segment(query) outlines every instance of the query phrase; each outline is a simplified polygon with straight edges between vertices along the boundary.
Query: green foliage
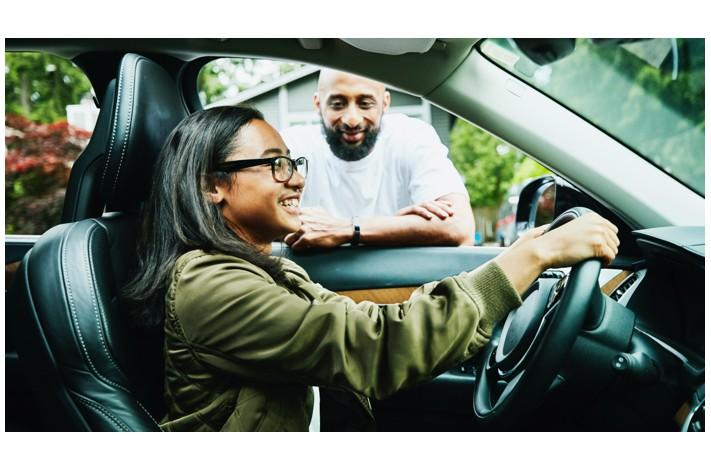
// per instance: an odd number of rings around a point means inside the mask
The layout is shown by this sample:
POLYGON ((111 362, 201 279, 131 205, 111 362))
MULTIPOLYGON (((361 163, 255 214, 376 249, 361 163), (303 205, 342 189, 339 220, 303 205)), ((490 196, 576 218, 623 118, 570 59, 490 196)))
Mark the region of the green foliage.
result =
POLYGON ((91 92, 91 84, 81 70, 67 60, 45 53, 31 53, 5 52, 5 124, 6 128, 5 147, 5 233, 40 234, 60 221, 64 194, 67 183, 69 167, 88 140, 90 133, 70 128, 66 121, 66 106, 78 103, 91 92))
POLYGON ((521 183, 525 180, 545 175, 551 174, 551 171, 532 159, 524 157, 520 162, 516 168, 512 182, 512 184, 517 184, 521 183))
POLYGON ((528 178, 550 173, 548 170, 524 155, 519 151, 488 133, 462 120, 457 120, 451 132, 450 139, 450 155, 455 166, 465 179, 465 184, 469 194, 472 207, 498 207, 506 196, 508 191, 512 184, 518 183, 528 178))
POLYGON ((37 168, 25 173, 6 177, 5 186, 5 234, 17 234, 38 235, 60 222, 66 185, 66 177, 58 173, 47 175, 37 168))
POLYGON ((38 123, 50 123, 66 118, 66 105, 79 103, 82 98, 91 93, 91 84, 83 73, 69 61, 46 53, 22 53, 13 52, 5 54, 5 113, 18 114, 38 123))
POLYGON ((5 141, 5 233, 40 234, 60 221, 63 197, 67 184, 71 165, 89 140, 90 132, 72 127, 65 121, 59 121, 52 124, 39 124, 17 115, 9 114, 5 117, 6 134, 5 141))
POLYGON ((234 96, 243 91, 262 83, 271 81, 282 75, 304 66, 298 63, 280 62, 247 58, 221 58, 210 62, 201 69, 198 75, 198 91, 202 104, 205 105, 234 96))

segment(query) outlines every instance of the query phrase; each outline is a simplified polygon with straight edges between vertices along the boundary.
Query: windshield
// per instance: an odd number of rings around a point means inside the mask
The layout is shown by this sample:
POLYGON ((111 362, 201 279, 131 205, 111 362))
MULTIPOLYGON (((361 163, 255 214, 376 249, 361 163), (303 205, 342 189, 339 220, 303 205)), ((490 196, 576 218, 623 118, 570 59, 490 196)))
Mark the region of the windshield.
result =
POLYGON ((705 123, 704 88, 705 48, 704 39, 665 39, 640 40, 588 39, 568 40, 562 39, 532 40, 487 39, 481 45, 481 52, 499 65, 592 123, 701 195, 705 195, 704 178, 704 143, 705 123))

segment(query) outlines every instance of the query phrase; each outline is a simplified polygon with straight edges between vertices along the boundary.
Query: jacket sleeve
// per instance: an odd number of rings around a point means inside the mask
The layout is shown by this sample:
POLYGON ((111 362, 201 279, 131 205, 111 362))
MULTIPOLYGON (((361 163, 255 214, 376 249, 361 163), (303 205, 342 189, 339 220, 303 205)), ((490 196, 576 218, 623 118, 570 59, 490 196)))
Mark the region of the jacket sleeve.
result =
POLYGON ((368 302, 357 303, 308 281, 308 291, 318 296, 313 302, 275 284, 262 270, 239 260, 223 257, 202 255, 180 264, 167 296, 168 324, 174 324, 201 362, 212 369, 267 382, 284 383, 297 382, 313 385, 343 387, 380 399, 402 388, 432 377, 469 357, 487 343, 496 322, 522 301, 497 265, 491 262, 477 270, 430 284, 416 291, 408 301, 399 304, 379 305, 368 302))

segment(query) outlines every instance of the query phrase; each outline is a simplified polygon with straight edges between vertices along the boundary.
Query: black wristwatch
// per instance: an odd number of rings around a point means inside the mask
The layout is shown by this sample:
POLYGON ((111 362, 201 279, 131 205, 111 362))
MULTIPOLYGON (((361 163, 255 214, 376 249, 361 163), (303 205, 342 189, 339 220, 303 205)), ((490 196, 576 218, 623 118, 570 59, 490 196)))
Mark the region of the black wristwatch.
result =
POLYGON ((359 244, 360 240, 360 222, 358 216, 352 216, 351 221, 353 228, 353 233, 352 238, 350 244, 352 246, 356 246, 359 244))

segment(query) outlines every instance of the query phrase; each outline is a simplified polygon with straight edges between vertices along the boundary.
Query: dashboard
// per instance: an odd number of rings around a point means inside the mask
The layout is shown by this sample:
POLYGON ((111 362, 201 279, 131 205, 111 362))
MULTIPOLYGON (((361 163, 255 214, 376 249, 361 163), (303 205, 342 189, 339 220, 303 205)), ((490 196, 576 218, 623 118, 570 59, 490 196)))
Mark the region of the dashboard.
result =
POLYGON ((644 355, 644 361, 653 365, 658 372, 656 379, 657 383, 657 406, 671 414, 669 407, 675 407, 673 417, 679 429, 687 431, 705 431, 705 342, 704 287, 705 251, 703 227, 664 227, 631 232, 642 258, 625 260, 615 276, 602 286, 603 292, 635 313, 635 326, 629 353, 644 355))

